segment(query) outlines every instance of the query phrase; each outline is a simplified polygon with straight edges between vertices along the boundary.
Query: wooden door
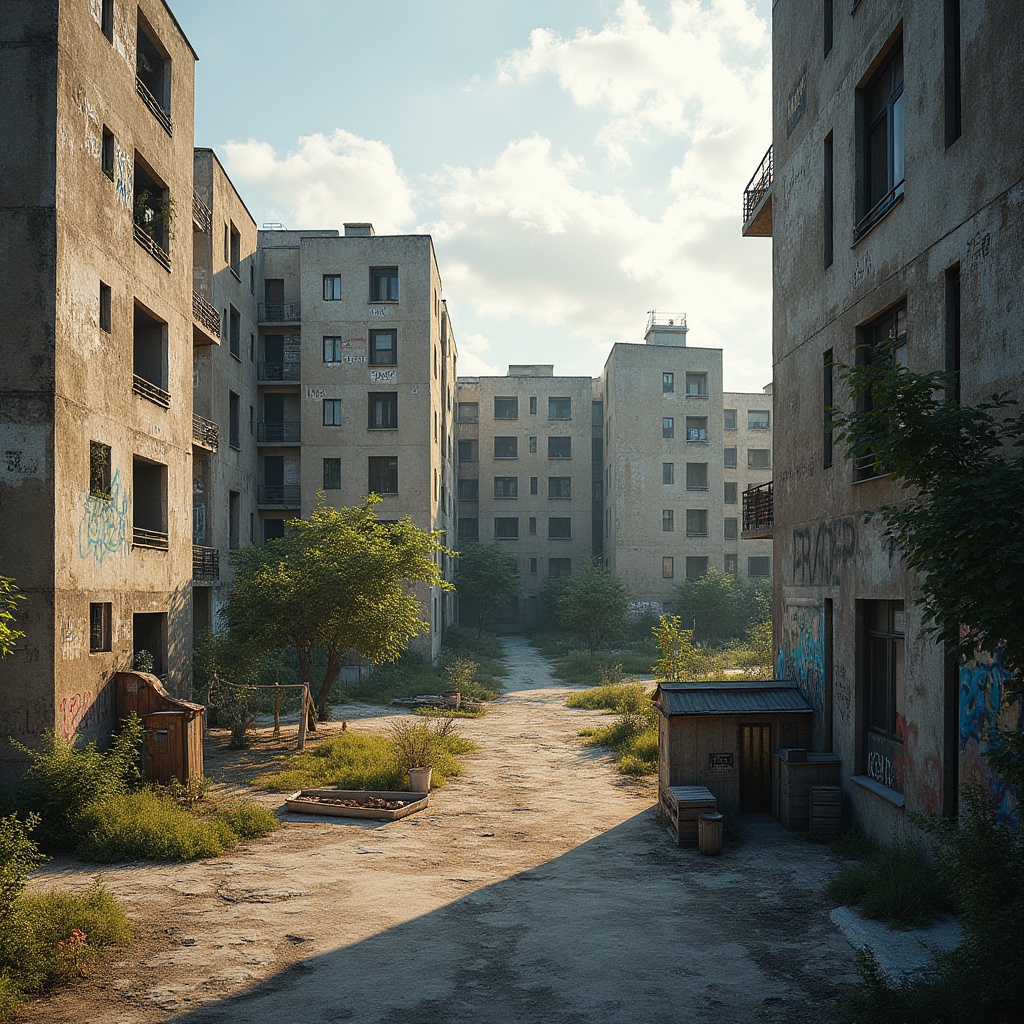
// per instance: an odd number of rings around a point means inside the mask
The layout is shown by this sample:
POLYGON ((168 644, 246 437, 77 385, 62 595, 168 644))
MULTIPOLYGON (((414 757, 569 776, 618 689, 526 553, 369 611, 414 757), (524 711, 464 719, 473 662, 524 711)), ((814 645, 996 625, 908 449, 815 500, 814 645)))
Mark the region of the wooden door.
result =
POLYGON ((740 725, 740 806, 742 812, 770 812, 772 804, 771 795, 771 724, 766 724, 740 725))

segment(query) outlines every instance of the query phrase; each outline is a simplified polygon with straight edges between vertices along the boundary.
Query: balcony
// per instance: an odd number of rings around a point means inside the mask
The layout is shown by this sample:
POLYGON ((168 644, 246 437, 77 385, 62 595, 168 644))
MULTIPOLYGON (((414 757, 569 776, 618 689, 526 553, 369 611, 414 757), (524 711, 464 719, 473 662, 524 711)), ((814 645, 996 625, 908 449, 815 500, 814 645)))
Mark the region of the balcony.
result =
POLYGON ((220 584, 219 572, 219 549, 212 547, 207 547, 193 544, 193 564, 192 579, 194 585, 203 585, 207 586, 220 584))
POLYGON ((257 501, 259 506, 293 509, 300 509, 300 485, 259 485, 257 489, 257 501))
POLYGON ((134 526, 132 538, 132 547, 166 551, 169 547, 169 538, 167 532, 156 531, 134 526))
POLYGON ((297 360, 288 362, 258 362, 258 383, 299 382, 301 365, 297 360))
POLYGON ((298 444, 301 439, 301 421, 260 421, 258 425, 257 442, 263 444, 298 444))
POLYGON ((141 376, 134 374, 132 392, 164 408, 170 408, 170 394, 166 390, 141 376))
POLYGON ((772 237, 773 150, 771 145, 744 191, 742 234, 746 237, 772 237))
POLYGON ((142 247, 167 271, 171 271, 171 260, 169 254, 143 226, 136 222, 133 226, 135 240, 142 247))
POLYGON ((211 452, 217 452, 219 439, 219 428, 217 423, 213 421, 194 413, 192 419, 192 443, 211 452))
POLYGON ((261 324, 268 323, 299 323, 301 319, 301 303, 297 301, 289 303, 258 303, 258 319, 261 324))
POLYGON ((193 290, 192 301, 193 319, 195 324, 203 329, 201 339, 198 339, 195 330, 193 334, 194 341, 200 340, 206 344, 219 344, 221 332, 221 317, 219 313, 207 299, 193 290))
POLYGON ((773 535, 773 480, 766 483, 747 488, 743 493, 742 508, 742 539, 771 539, 773 535))
POLYGON ((208 234, 212 233, 212 212, 210 208, 200 196, 193 190, 192 201, 192 211, 193 223, 196 229, 208 234))
POLYGON ((173 137, 173 124, 169 113, 139 76, 136 76, 136 88, 139 95, 169 136, 173 137))

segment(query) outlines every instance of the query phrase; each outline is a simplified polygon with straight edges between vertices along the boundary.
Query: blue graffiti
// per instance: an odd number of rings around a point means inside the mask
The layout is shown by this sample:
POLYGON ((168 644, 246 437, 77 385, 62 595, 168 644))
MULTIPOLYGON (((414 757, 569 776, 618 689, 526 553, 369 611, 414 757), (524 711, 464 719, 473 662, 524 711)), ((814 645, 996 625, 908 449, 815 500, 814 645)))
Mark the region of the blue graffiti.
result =
POLYGON ((790 678, 795 680, 800 691, 818 714, 822 712, 824 701, 824 607, 819 605, 808 607, 802 606, 788 607, 783 626, 783 643, 780 649, 777 665, 779 678, 790 678))
POLYGON ((82 559, 92 558, 98 564, 102 564, 106 556, 125 551, 128 544, 128 496, 121 483, 120 470, 114 472, 109 499, 89 494, 85 498, 83 515, 79 527, 79 554, 82 559))

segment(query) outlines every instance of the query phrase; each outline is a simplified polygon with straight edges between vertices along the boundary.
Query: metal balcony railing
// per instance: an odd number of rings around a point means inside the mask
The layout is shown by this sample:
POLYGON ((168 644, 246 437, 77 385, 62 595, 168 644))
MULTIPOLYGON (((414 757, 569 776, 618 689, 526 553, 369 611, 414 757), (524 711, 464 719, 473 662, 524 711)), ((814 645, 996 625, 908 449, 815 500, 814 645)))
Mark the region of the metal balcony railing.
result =
POLYGON ((645 334, 653 327, 674 327, 683 328, 687 327, 686 313, 669 312, 652 310, 648 312, 648 317, 645 329, 645 334))
POLYGON ((301 303, 297 301, 288 303, 258 303, 258 320, 263 323, 276 323, 301 322, 301 303))
POLYGON ((207 329, 214 337, 219 338, 221 333, 221 316, 215 307, 204 297, 193 290, 193 316, 196 321, 207 329))
POLYGON ((212 547, 207 547, 193 544, 193 567, 192 578, 194 584, 215 585, 220 582, 219 569, 219 549, 212 547))
POLYGON ((744 190, 743 215, 743 221, 745 225, 749 223, 761 202, 771 189, 773 181, 773 147, 769 147, 760 164, 744 190))
POLYGON ((257 500, 259 505, 289 508, 300 508, 300 485, 259 485, 257 489, 257 500))
POLYGON ((212 212, 210 208, 200 196, 193 190, 192 201, 192 214, 195 225, 202 231, 208 234, 212 232, 212 212))
POLYGON ((742 528, 744 532, 770 529, 773 525, 773 480, 766 483, 747 488, 743 493, 742 500, 742 528))
POLYGON ((258 380, 262 382, 296 382, 300 380, 300 371, 301 367, 298 361, 290 362, 258 362, 258 380))
POLYGON ((139 527, 133 527, 132 547, 160 550, 169 550, 169 538, 166 532, 152 530, 139 527))
POLYGON ((301 439, 301 421, 259 421, 257 439, 261 443, 299 443, 301 439))
POLYGON ((138 223, 133 223, 135 241, 141 246, 159 263, 167 270, 171 271, 171 258, 165 249, 138 223))
POLYGON ((217 452, 219 441, 219 428, 217 423, 193 412, 192 423, 192 439, 194 444, 212 452, 217 452))
POLYGON ((136 80, 137 92, 169 136, 173 136, 173 125, 170 114, 145 84, 137 75, 136 80))
POLYGON ((136 374, 133 377, 133 392, 164 408, 170 408, 170 394, 161 387, 136 374))

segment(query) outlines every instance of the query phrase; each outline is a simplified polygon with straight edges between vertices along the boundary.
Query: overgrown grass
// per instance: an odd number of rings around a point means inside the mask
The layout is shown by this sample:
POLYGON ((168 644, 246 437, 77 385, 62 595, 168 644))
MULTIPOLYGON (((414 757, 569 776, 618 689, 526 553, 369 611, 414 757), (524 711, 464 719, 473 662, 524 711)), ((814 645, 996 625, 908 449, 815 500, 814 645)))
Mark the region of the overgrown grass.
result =
POLYGON ((638 683, 612 683, 570 695, 566 705, 577 708, 606 709, 615 714, 615 720, 607 726, 584 730, 580 734, 588 745, 608 746, 615 751, 618 769, 622 774, 638 777, 656 773, 658 762, 658 736, 657 713, 650 699, 651 690, 638 683))
POLYGON ((912 926, 925 926, 951 908, 946 891, 922 847, 916 843, 904 842, 890 846, 875 848, 862 862, 842 870, 829 881, 828 895, 842 904, 857 906, 863 916, 884 921, 891 927, 912 926))
MULTIPOLYGON (((323 741, 311 750, 287 756, 280 770, 263 774, 255 779, 253 784, 262 789, 287 792, 301 789, 333 787, 350 790, 379 790, 402 791, 408 788, 407 768, 425 766, 411 764, 393 735, 361 733, 351 729, 323 741)), ((474 750, 476 746, 453 731, 433 739, 428 758, 432 770, 432 785, 440 786, 449 778, 461 774, 463 767, 458 755, 474 750)), ((411 724, 433 732, 437 732, 430 721, 417 721, 411 724)))

